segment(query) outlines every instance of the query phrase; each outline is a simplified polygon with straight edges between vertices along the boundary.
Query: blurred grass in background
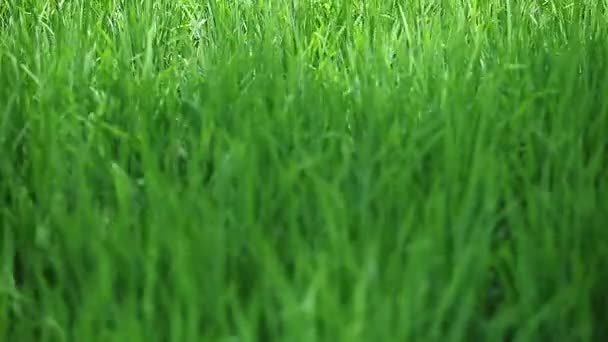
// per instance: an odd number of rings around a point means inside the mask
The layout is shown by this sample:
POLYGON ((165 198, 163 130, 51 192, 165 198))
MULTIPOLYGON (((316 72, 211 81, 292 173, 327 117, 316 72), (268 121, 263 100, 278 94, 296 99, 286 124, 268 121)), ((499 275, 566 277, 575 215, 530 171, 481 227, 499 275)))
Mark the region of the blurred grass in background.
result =
POLYGON ((608 99, 608 5, 607 1, 419 0, 164 1, 3 0, 0 9, 0 341, 603 341, 608 335, 608 99))

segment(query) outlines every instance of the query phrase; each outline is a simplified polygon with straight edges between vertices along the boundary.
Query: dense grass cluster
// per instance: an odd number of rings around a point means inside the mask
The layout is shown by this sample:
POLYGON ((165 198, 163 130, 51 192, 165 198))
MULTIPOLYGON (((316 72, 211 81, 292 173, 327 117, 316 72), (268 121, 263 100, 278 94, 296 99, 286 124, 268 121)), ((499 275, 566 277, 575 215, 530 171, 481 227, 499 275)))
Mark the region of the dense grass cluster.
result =
POLYGON ((608 3, 603 0, 237 0, 4 0, 0 2, 0 341, 604 341, 608 334, 608 98, 608 3))

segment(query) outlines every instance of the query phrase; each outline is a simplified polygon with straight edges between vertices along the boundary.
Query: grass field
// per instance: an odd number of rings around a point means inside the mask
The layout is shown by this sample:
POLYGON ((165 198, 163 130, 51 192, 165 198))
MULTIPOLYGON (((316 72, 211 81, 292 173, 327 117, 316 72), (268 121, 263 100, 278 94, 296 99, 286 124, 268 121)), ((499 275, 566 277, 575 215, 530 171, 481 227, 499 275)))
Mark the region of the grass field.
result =
POLYGON ((0 2, 0 341, 503 341, 605 341, 608 337, 608 96, 608 2, 604 0, 265 0, 222 1, 218 0, 4 0, 0 2))

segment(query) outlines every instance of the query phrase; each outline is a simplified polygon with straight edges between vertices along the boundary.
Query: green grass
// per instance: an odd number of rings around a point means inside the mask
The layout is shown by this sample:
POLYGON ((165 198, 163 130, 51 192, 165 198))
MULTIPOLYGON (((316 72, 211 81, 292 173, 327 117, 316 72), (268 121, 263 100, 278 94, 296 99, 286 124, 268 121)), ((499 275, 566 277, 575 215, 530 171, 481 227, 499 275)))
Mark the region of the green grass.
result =
POLYGON ((608 1, 602 0, 352 0, 129 1, 113 0, 2 0, 0 10, 0 341, 601 341, 608 337, 608 1))

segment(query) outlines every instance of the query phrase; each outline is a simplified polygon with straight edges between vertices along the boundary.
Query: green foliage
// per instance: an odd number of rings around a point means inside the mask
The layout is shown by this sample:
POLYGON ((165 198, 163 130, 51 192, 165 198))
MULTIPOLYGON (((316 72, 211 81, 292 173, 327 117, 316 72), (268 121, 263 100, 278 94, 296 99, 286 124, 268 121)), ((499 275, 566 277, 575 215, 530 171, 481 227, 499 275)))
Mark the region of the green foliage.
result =
POLYGON ((608 229, 608 67, 608 15, 605 1, 536 1, 458 0, 430 1, 242 0, 238 1, 4 0, 0 5, 0 341, 542 341, 601 341, 608 336, 608 229))

